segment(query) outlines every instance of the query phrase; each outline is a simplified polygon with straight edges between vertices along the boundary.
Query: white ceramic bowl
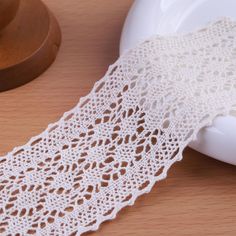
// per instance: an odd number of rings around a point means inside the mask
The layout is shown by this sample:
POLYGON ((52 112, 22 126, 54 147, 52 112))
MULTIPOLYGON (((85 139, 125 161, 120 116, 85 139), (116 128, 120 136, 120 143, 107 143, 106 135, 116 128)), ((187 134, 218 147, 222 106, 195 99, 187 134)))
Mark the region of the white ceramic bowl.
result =
MULTIPOLYGON (((203 26, 210 21, 213 21, 224 16, 229 16, 236 19, 236 0, 136 0, 129 12, 122 33, 120 45, 120 53, 135 46, 137 44, 155 34, 163 35, 176 32, 187 32, 203 26)), ((190 147, 200 152, 219 160, 236 165, 236 114, 231 114, 233 115, 217 117, 214 121, 212 126, 204 128, 199 132, 197 140, 191 143, 190 147)))

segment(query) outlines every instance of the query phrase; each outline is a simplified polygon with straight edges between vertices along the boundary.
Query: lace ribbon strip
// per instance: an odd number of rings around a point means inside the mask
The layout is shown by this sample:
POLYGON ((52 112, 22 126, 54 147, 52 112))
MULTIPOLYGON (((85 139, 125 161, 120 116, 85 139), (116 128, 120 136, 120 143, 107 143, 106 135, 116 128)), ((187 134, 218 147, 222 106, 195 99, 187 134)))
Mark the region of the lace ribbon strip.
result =
POLYGON ((59 121, 51 125, 40 135, 32 138, 26 145, 16 148, 5 156, 0 157, 0 235, 37 235, 52 236, 79 235, 84 232, 97 229, 103 221, 115 218, 118 211, 125 206, 133 204, 137 197, 150 191, 155 182, 165 178, 168 170, 173 163, 182 159, 182 152, 189 142, 195 139, 200 129, 205 126, 210 125, 216 116, 229 114, 232 110, 236 111, 236 23, 229 19, 223 19, 195 32, 184 35, 160 37, 156 36, 142 43, 119 58, 108 70, 105 76, 97 82, 91 92, 85 97, 81 99, 77 106, 70 111, 65 113, 59 121))

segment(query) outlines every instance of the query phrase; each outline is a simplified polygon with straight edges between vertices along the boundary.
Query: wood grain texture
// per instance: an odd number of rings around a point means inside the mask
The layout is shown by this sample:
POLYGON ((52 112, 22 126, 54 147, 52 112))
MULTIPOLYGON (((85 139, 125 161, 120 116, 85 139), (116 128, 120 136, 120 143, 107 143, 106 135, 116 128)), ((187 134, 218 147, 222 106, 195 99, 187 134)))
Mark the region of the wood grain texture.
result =
MULTIPOLYGON (((44 2, 49 6, 56 16, 62 28, 62 45, 55 63, 40 77, 26 85, 11 91, 0 93, 0 141, 1 147, 0 151, 2 155, 17 145, 24 144, 31 136, 43 131, 47 124, 57 120, 63 112, 68 110, 75 105, 80 97, 88 93, 95 81, 103 75, 110 63, 114 62, 118 55, 118 49, 120 34, 125 17, 132 1, 128 0, 113 1, 109 0, 72 0, 68 1, 58 0, 45 0, 44 2)), ((169 172, 166 180, 156 184, 150 193, 139 198, 132 207, 127 207, 120 212, 115 220, 104 223, 97 232, 88 233, 89 236, 142 236, 147 235, 152 236, 213 235, 236 236, 236 167, 219 162, 189 149, 184 152, 184 160, 174 165, 169 172)))

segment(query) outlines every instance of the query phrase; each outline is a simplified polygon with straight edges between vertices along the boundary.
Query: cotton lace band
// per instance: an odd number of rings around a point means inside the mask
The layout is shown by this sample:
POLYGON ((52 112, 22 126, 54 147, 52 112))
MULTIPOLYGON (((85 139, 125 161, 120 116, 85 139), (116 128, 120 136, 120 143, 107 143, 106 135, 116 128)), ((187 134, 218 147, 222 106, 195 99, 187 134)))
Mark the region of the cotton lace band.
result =
POLYGON ((0 157, 0 235, 29 235, 58 236, 79 235, 84 232, 97 229, 103 221, 115 218, 118 211, 125 206, 133 204, 137 197, 150 191, 155 182, 165 178, 168 170, 173 163, 182 159, 182 152, 189 142, 195 139, 197 134, 202 127, 210 125, 216 116, 229 114, 232 110, 236 110, 236 22, 229 19, 223 19, 195 32, 184 35, 160 37, 156 36, 142 43, 132 50, 128 51, 110 66, 104 77, 95 84, 91 92, 85 97, 81 98, 77 106, 70 111, 65 113, 59 121, 49 125, 47 129, 38 136, 32 138, 26 145, 16 148, 5 156, 0 157))

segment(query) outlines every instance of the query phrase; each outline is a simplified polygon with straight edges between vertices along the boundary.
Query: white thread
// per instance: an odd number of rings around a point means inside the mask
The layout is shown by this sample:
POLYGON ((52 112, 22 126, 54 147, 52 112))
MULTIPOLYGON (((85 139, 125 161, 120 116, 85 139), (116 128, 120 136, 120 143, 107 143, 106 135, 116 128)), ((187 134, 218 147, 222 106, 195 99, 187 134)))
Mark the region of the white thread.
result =
POLYGON ((0 231, 2 235, 77 235, 90 230, 96 230, 103 221, 114 218, 119 210, 128 205, 132 205, 137 197, 150 191, 155 182, 166 177, 168 169, 173 163, 182 159, 182 152, 189 142, 196 138, 198 131, 203 127, 210 124, 217 115, 225 115, 236 108, 236 23, 228 19, 223 19, 207 27, 189 35, 162 37, 154 37, 128 52, 109 68, 104 78, 97 82, 89 95, 81 99, 78 105, 70 111, 65 113, 57 123, 49 125, 47 129, 40 135, 31 139, 26 145, 16 148, 5 156, 0 158, 0 231))

